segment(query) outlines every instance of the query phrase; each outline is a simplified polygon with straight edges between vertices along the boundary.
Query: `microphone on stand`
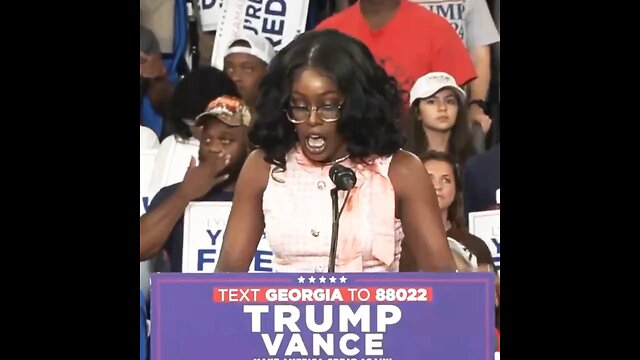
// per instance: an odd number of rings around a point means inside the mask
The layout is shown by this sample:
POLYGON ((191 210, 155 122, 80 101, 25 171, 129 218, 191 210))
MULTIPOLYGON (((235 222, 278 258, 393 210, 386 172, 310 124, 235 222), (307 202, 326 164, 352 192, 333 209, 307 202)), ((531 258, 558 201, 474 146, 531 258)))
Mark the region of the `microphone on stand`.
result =
MULTIPOLYGON (((338 191, 350 191, 355 185, 357 180, 354 170, 337 163, 330 168, 329 175, 331 181, 335 184, 334 188, 330 190, 330 194, 332 201, 332 230, 331 243, 329 259, 328 273, 335 273, 335 266, 337 246, 339 219, 341 212, 338 211, 338 191)), ((345 203, 347 199, 345 196, 345 203)))
POLYGON ((340 164, 334 164, 330 169, 329 174, 331 181, 335 184, 337 189, 347 191, 352 189, 355 185, 356 181, 356 177, 355 172, 351 169, 344 166, 340 164))

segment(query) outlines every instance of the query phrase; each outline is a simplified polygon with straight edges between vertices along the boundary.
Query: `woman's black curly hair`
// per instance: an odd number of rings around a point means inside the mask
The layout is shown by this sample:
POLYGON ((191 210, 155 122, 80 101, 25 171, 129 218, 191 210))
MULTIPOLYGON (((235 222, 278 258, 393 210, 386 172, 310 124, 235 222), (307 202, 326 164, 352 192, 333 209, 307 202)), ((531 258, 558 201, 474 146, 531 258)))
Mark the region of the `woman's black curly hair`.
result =
POLYGON ((302 70, 310 67, 319 69, 334 80, 345 98, 337 128, 339 133, 347 144, 347 150, 352 158, 363 160, 371 155, 388 156, 400 149, 404 142, 399 122, 402 101, 397 81, 378 64, 365 44, 343 33, 333 30, 323 30, 303 33, 279 52, 270 63, 268 70, 259 86, 260 96, 256 107, 257 117, 249 134, 250 141, 266 153, 265 161, 285 170, 285 156, 295 145, 298 139, 294 130, 295 125, 288 121, 284 110, 289 106, 292 83, 302 70))

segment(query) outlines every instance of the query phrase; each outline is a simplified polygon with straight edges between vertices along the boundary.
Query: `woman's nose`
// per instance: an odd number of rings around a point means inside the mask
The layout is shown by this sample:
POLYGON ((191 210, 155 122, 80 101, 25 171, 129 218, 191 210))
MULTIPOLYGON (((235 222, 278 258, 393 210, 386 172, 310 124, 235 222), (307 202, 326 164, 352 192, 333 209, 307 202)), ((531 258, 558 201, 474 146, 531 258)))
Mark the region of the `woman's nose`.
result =
POLYGON ((316 126, 321 124, 322 122, 322 120, 320 118, 320 116, 317 111, 313 110, 311 110, 309 114, 308 124, 311 126, 316 126))

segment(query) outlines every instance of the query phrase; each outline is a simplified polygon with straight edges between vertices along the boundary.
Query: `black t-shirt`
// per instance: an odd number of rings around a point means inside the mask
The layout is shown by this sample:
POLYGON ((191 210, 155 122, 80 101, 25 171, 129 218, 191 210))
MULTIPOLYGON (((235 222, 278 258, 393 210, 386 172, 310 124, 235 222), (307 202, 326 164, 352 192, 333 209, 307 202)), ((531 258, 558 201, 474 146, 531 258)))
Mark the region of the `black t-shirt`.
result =
MULTIPOLYGON (((173 228, 164 246, 164 247, 169 257, 171 272, 182 272, 182 261, 184 225, 184 217, 182 216, 173 228)), ((156 194, 149 206, 147 212, 151 211, 155 208, 159 206, 175 192, 180 184, 179 183, 162 188, 157 194, 156 194)), ((214 187, 211 191, 201 198, 194 200, 197 201, 232 201, 233 197, 233 192, 224 191, 221 187, 214 187)))

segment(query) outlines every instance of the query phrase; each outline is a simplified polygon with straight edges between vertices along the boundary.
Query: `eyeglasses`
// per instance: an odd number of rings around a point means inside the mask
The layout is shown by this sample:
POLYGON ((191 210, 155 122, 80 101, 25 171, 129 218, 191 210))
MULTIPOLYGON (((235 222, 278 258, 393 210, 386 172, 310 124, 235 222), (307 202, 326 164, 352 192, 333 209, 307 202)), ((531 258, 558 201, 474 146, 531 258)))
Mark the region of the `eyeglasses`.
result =
POLYGON ((290 106, 285 111, 290 122, 296 124, 300 124, 309 120, 312 112, 316 112, 321 120, 326 123, 334 122, 339 120, 341 109, 343 104, 338 105, 328 105, 307 107, 303 106, 290 106))

